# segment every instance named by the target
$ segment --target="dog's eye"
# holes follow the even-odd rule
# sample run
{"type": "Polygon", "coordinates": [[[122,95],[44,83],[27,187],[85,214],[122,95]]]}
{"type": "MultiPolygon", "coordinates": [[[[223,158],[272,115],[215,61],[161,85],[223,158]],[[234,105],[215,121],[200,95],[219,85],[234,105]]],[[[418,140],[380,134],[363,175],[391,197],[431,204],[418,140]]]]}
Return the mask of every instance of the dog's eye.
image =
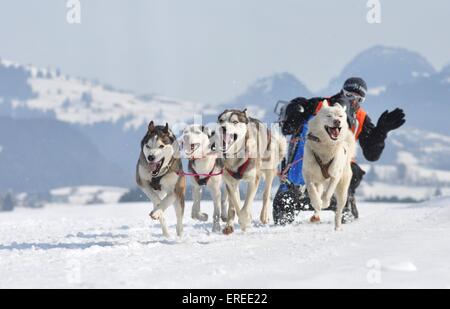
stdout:
{"type": "Polygon", "coordinates": [[[150,146],[149,145],[145,145],[146,149],[150,149],[150,146]]]}
{"type": "Polygon", "coordinates": [[[159,148],[162,149],[166,146],[163,145],[160,145],[159,148]]]}

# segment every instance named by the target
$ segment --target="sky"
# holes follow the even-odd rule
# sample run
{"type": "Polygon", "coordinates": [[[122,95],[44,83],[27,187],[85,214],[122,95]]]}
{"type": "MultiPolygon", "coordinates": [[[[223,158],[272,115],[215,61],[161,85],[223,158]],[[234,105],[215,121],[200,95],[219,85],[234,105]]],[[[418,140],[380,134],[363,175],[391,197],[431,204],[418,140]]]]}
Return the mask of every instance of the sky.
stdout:
{"type": "Polygon", "coordinates": [[[214,103],[228,101],[245,90],[254,80],[280,72],[290,72],[314,91],[320,91],[334,77],[361,51],[379,44],[410,49],[424,55],[437,70],[450,63],[449,17],[450,0],[381,0],[381,24],[367,23],[367,0],[127,0],[81,0],[81,24],[70,24],[66,22],[67,0],[0,0],[0,58],[47,67],[59,68],[65,73],[99,80],[103,83],[145,94],[156,93],[172,97],[214,103]]]}

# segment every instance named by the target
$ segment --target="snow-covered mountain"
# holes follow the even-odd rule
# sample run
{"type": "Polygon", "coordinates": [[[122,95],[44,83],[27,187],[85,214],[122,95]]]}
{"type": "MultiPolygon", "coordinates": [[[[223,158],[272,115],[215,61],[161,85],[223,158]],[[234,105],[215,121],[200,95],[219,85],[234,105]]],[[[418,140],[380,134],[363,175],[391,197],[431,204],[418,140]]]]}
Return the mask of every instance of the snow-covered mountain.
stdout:
{"type": "Polygon", "coordinates": [[[321,93],[333,93],[339,91],[345,80],[351,76],[361,76],[365,79],[372,91],[380,90],[384,87],[391,84],[401,84],[413,82],[418,78],[423,77],[429,77],[437,72],[433,67],[424,57],[417,53],[403,48],[398,48],[382,46],[375,46],[360,53],[351,61],[346,65],[339,76],[331,80],[329,84],[321,93]]]}
{"type": "Polygon", "coordinates": [[[17,119],[21,120],[21,131],[8,130],[1,132],[0,145],[8,151],[9,161],[2,160],[0,174],[0,190],[31,190],[35,185],[35,190],[49,189],[56,186],[103,185],[132,186],[136,161],[139,154],[139,144],[149,121],[153,120],[162,124],[166,122],[180,125],[175,131],[182,129],[183,123],[189,122],[198,114],[217,114],[216,110],[210,105],[187,101],[177,100],[155,95],[141,96],[88,80],[64,75],[57,69],[42,69],[29,65],[21,65],[10,61],[0,60],[0,116],[5,116],[4,125],[17,119]],[[23,155],[14,141],[22,139],[20,135],[22,131],[37,132],[32,129],[37,121],[29,119],[53,120],[58,122],[46,122],[49,131],[35,139],[28,146],[39,151],[31,158],[35,163],[48,162],[48,164],[36,164],[26,168],[20,160],[23,155]],[[47,141],[53,138],[58,138],[58,144],[53,143],[48,148],[47,141]],[[78,140],[78,148],[73,149],[68,146],[74,140],[78,140]],[[42,173],[40,181],[29,173],[37,169],[36,176],[42,173]],[[69,168],[66,151],[73,157],[69,168]],[[105,168],[110,164],[116,167],[105,168]],[[15,160],[20,161],[13,165],[15,160]],[[86,143],[79,142],[83,139],[86,143]]]}
{"type": "Polygon", "coordinates": [[[231,101],[223,104],[223,108],[231,107],[243,109],[244,108],[248,108],[249,112],[259,119],[263,119],[266,121],[272,121],[274,117],[273,110],[277,101],[282,100],[288,101],[300,95],[307,97],[311,96],[312,94],[303,83],[298,80],[295,76],[289,73],[281,73],[259,79],[253,84],[242,94],[231,101]]]}
{"type": "Polygon", "coordinates": [[[404,128],[392,133],[387,140],[385,151],[380,161],[374,164],[366,163],[359,153],[359,161],[367,174],[358,193],[362,198],[372,200],[424,200],[435,196],[450,195],[450,136],[439,134],[417,129],[404,128]]]}
{"type": "Polygon", "coordinates": [[[30,65],[25,66],[15,63],[2,60],[0,64],[0,112],[9,116],[19,117],[38,116],[53,118],[67,123],[85,126],[90,126],[107,123],[119,124],[123,130],[138,129],[147,124],[152,119],[173,123],[191,120],[193,113],[209,112],[211,106],[195,102],[171,99],[166,97],[153,95],[139,96],[129,92],[118,90],[106,85],[102,85],[95,81],[89,81],[85,79],[62,75],[59,70],[40,69],[30,65]]]}
{"type": "Polygon", "coordinates": [[[7,190],[34,192],[41,192],[58,186],[95,185],[99,184],[108,185],[117,185],[126,186],[131,182],[127,180],[127,173],[116,165],[102,156],[94,143],[77,129],[63,122],[51,119],[15,119],[7,117],[0,117],[0,143],[1,147],[0,158],[0,191],[7,190]]]}

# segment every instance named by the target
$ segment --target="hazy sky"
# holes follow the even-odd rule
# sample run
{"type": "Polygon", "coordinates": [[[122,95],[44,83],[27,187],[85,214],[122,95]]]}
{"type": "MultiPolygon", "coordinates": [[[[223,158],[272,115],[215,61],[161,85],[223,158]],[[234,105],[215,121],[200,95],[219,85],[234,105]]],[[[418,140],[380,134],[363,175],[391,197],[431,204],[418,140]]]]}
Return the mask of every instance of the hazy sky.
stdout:
{"type": "Polygon", "coordinates": [[[320,90],[360,51],[377,44],[406,47],[422,54],[438,69],[450,62],[450,0],[381,0],[382,24],[367,24],[367,0],[135,0],[80,0],[82,21],[81,25],[71,25],[66,22],[66,0],[0,0],[0,57],[41,66],[60,67],[64,73],[98,79],[103,82],[142,93],[159,93],[174,97],[211,102],[228,100],[243,90],[255,79],[278,72],[288,71],[294,74],[312,90],[320,90]]]}

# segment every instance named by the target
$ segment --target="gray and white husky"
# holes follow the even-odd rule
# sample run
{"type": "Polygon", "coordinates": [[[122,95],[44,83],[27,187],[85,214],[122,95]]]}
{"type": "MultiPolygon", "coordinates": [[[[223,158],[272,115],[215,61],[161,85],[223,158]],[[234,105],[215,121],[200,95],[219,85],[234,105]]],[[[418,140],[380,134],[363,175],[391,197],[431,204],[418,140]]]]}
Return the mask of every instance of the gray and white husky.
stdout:
{"type": "Polygon", "coordinates": [[[205,185],[210,191],[214,202],[213,225],[213,232],[217,232],[221,230],[220,223],[220,219],[226,222],[227,202],[227,194],[221,192],[222,184],[223,162],[220,155],[213,148],[214,141],[212,140],[214,133],[210,128],[200,125],[190,125],[183,130],[182,137],[184,151],[186,156],[189,161],[189,175],[191,175],[194,201],[192,211],[192,218],[202,221],[207,221],[209,216],[205,213],[201,213],[200,206],[202,189],[205,185]]]}
{"type": "Polygon", "coordinates": [[[182,174],[182,165],[179,154],[178,144],[174,135],[169,128],[168,123],[164,126],[155,126],[153,121],[148,125],[148,130],[141,142],[141,151],[137,165],[136,172],[136,181],[138,185],[152,202],[154,206],[154,210],[150,213],[150,217],[155,220],[159,220],[165,237],[169,236],[168,228],[164,216],[165,210],[171,205],[175,206],[177,222],[176,228],[178,236],[182,236],[183,228],[183,217],[185,202],[185,178],[182,174]]]}
{"type": "Polygon", "coordinates": [[[237,213],[240,226],[244,232],[251,224],[251,208],[261,179],[265,178],[265,186],[263,196],[263,205],[260,216],[260,220],[264,225],[270,221],[268,211],[270,204],[272,183],[277,174],[277,167],[284,157],[286,153],[287,144],[285,138],[259,121],[248,116],[246,110],[225,110],[218,118],[218,145],[224,157],[224,179],[228,193],[229,203],[227,224],[223,232],[228,235],[234,232],[233,221],[237,213]],[[248,182],[246,198],[242,210],[239,189],[240,181],[248,182]]]}
{"type": "Polygon", "coordinates": [[[306,141],[303,162],[303,174],[310,199],[315,212],[314,216],[311,218],[311,222],[319,222],[321,210],[329,207],[332,196],[335,195],[337,202],[337,207],[335,219],[335,227],[337,231],[341,228],[342,216],[342,212],[347,200],[348,190],[352,176],[351,161],[355,156],[355,137],[349,127],[347,119],[346,109],[339,105],[330,106],[325,100],[323,106],[319,112],[309,123],[308,141],[306,141]]]}

